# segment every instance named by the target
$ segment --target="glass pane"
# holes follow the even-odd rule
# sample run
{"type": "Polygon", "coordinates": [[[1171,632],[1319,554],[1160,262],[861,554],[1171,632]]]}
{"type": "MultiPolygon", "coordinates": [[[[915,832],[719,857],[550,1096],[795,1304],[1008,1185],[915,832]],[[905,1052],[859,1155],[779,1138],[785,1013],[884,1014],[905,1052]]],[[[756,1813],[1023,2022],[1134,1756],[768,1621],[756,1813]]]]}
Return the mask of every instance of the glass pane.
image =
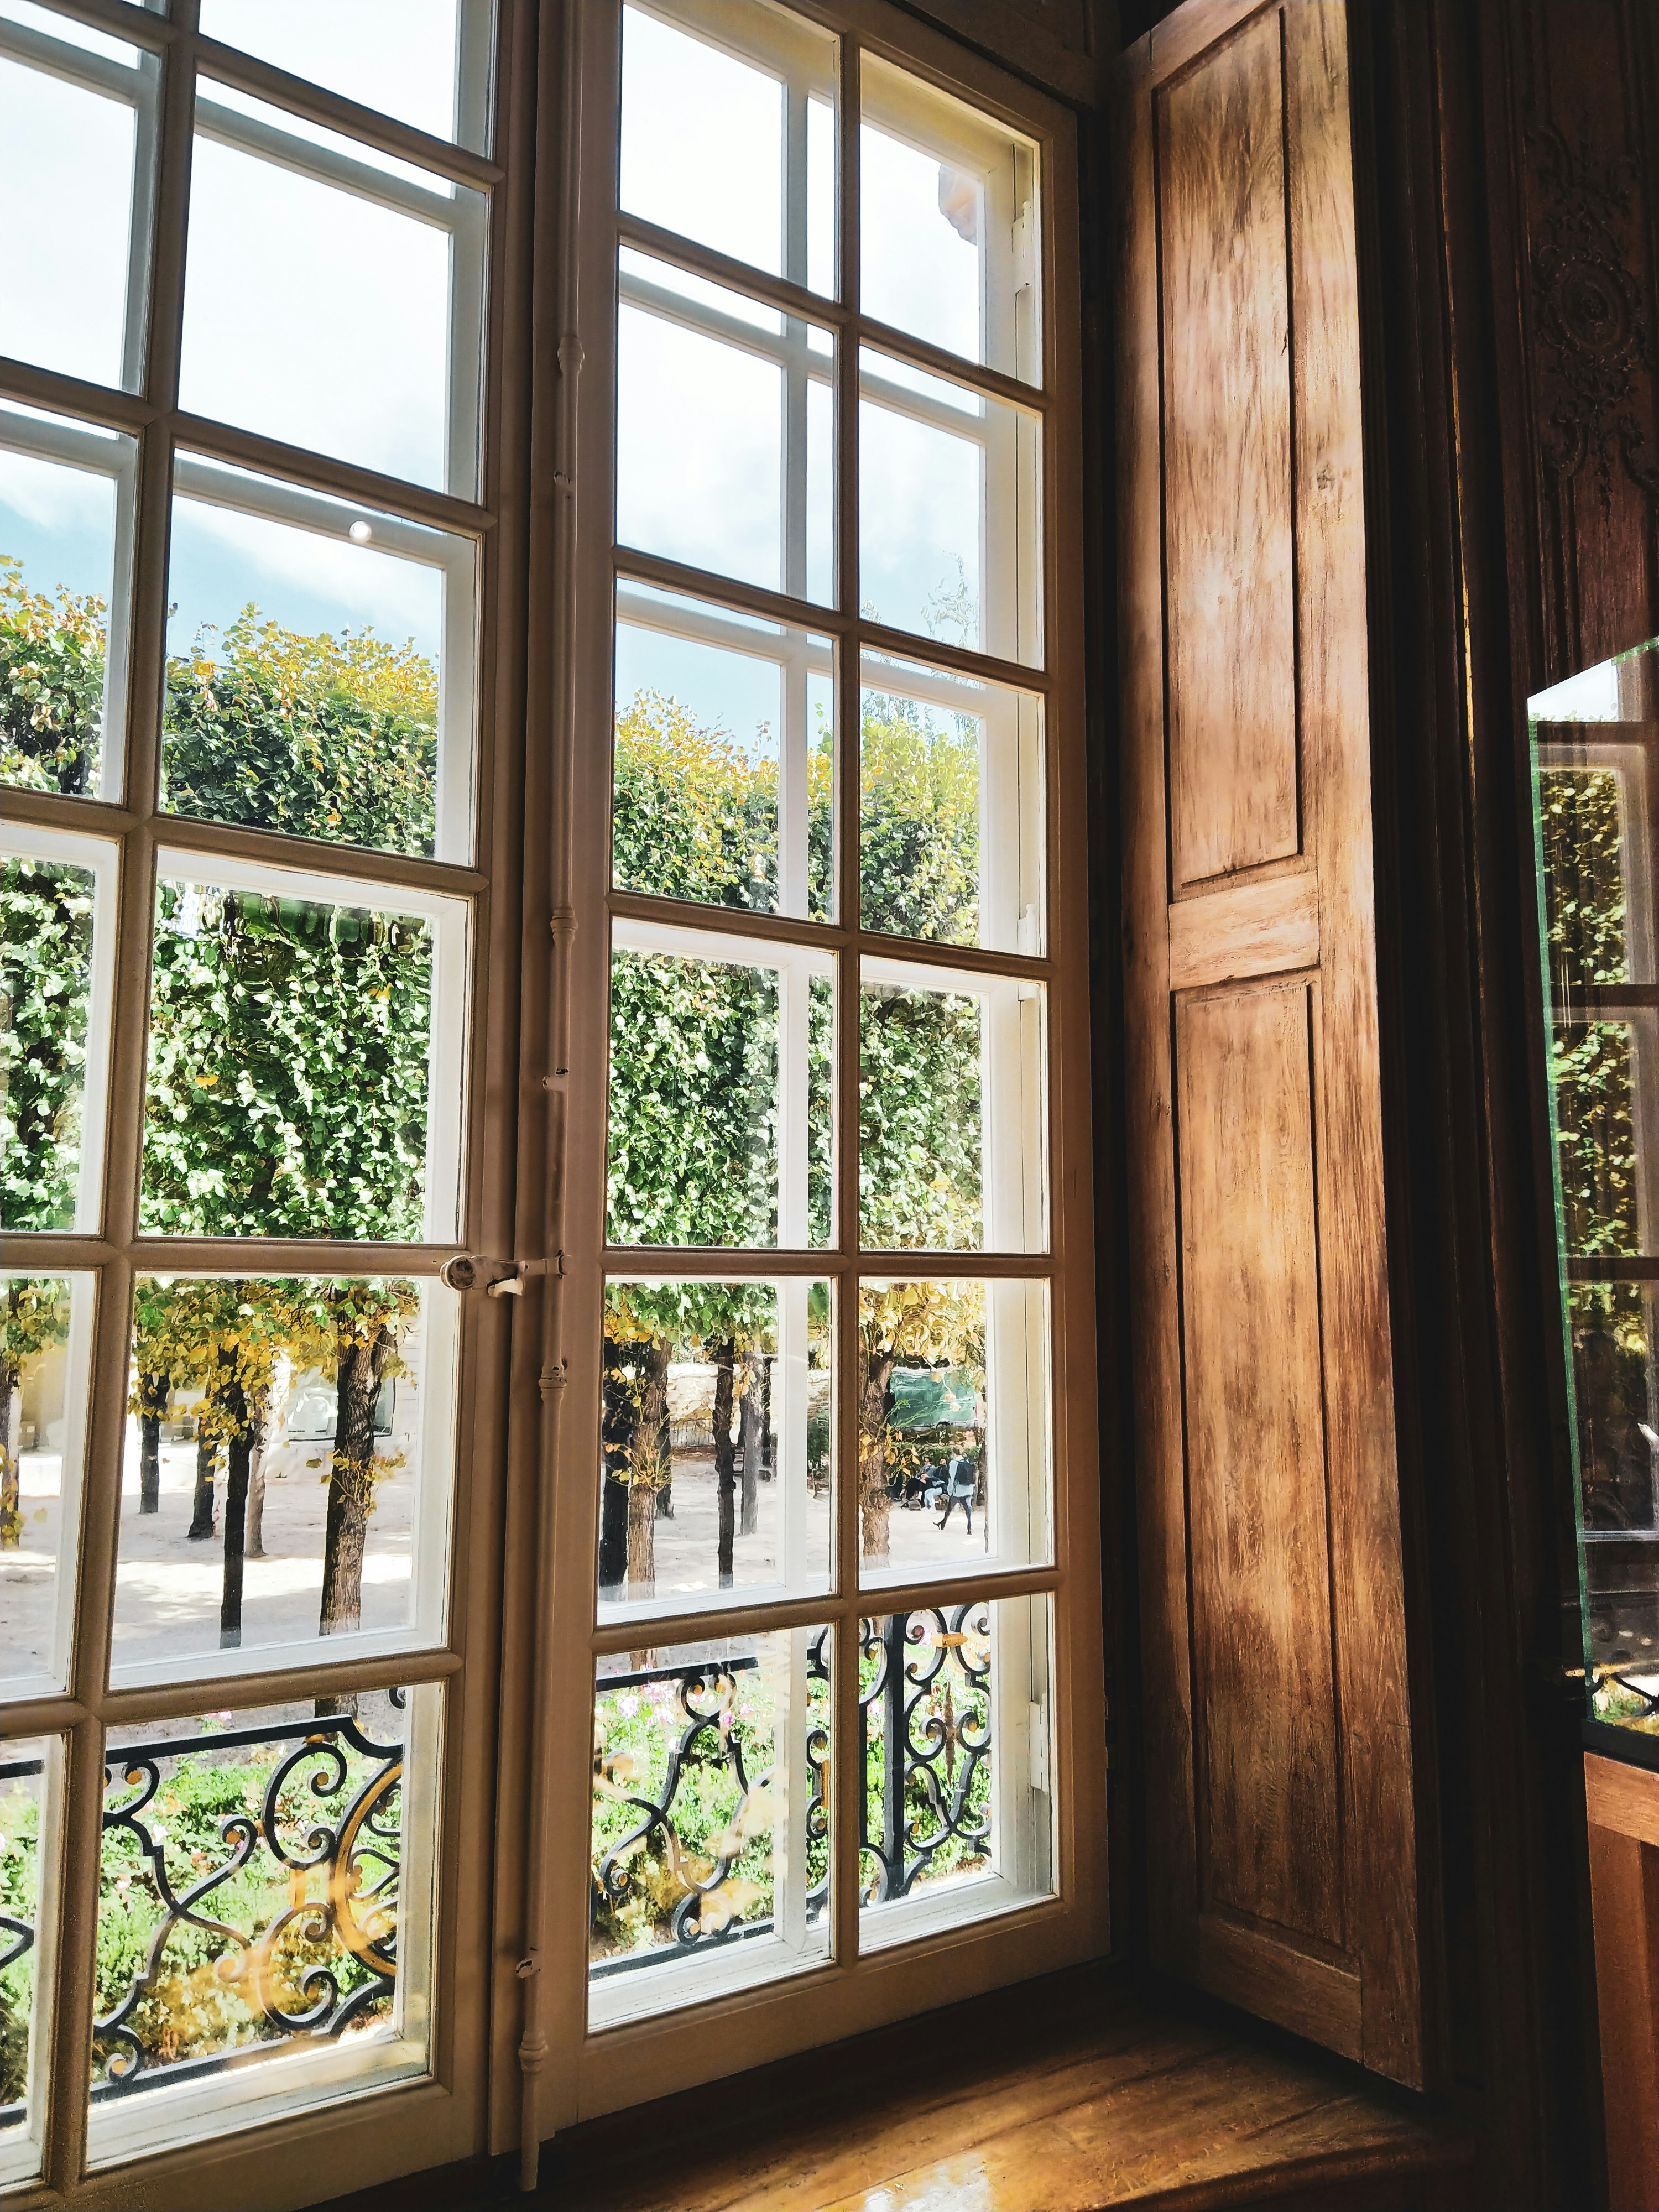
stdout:
{"type": "Polygon", "coordinates": [[[682,899],[830,921],[834,907],[834,651],[830,639],[624,580],[617,593],[612,879],[619,887],[682,899]]]}
{"type": "Polygon", "coordinates": [[[866,1249],[1040,1250],[1046,1242],[1044,986],[868,958],[863,963],[860,1003],[860,1240],[866,1249]]]}
{"type": "Polygon", "coordinates": [[[821,1245],[830,1239],[833,1121],[830,1091],[834,1006],[833,957],[810,951],[618,920],[612,931],[608,1242],[616,1244],[727,1248],[821,1245]]]}
{"type": "Polygon", "coordinates": [[[829,1284],[802,1279],[769,1282],[614,1280],[607,1287],[603,1357],[599,1587],[602,1616],[653,1604],[659,1612],[687,1611],[690,1596],[732,1592],[749,1603],[761,1592],[798,1595],[829,1589],[832,1553],[832,1334],[829,1284]]]}
{"type": "Polygon", "coordinates": [[[1554,1161],[1562,1320],[1570,1364],[1582,1607],[1564,1641],[1564,1662],[1586,1670],[1588,1717],[1595,1721],[1659,1734],[1659,1376],[1656,1373],[1652,1256],[1659,1250],[1659,1150],[1650,1140],[1659,1081],[1659,1015],[1653,1010],[1655,947],[1651,732],[1659,710],[1659,640],[1575,675],[1529,700],[1540,939],[1554,1161]]]}
{"type": "Polygon", "coordinates": [[[0,1699],[62,1692],[67,1686],[95,1279],[90,1273],[33,1275],[8,1272],[0,1277],[0,1699]]]}
{"type": "Polygon", "coordinates": [[[1596,1718],[1659,1733],[1659,1374],[1656,1373],[1655,1291],[1651,1285],[1612,1283],[1576,1285],[1568,1292],[1587,1608],[1588,1658],[1592,1668],[1591,1713],[1596,1718]]]}
{"type": "Polygon", "coordinates": [[[0,204],[14,210],[51,210],[50,221],[15,221],[8,227],[6,283],[0,286],[0,352],[102,385],[137,388],[141,378],[147,213],[134,225],[135,197],[147,204],[156,63],[141,50],[21,0],[0,3],[0,204]]]}
{"type": "Polygon", "coordinates": [[[600,1659],[596,1668],[588,2024],[594,2029],[821,1964],[830,1956],[830,1628],[817,1626],[600,1659]]]}
{"type": "Polygon", "coordinates": [[[864,1767],[860,1832],[861,1945],[875,1949],[1051,1893],[1053,1884],[1053,1812],[1050,1784],[1048,1601],[1041,1596],[994,1602],[981,1599],[864,1620],[860,1625],[860,1674],[864,1767]]]}
{"type": "Polygon", "coordinates": [[[161,854],[157,889],[140,1217],[144,1231],[183,1235],[321,1237],[399,1241],[453,1237],[458,1206],[466,915],[463,902],[402,890],[368,903],[362,885],[216,860],[207,880],[183,854],[161,854]]]}
{"type": "Polygon", "coordinates": [[[472,542],[255,475],[181,454],[176,462],[170,545],[167,687],[163,752],[163,803],[171,811],[326,840],[461,861],[470,859],[475,564],[472,542]]]}
{"type": "Polygon", "coordinates": [[[931,1279],[866,1281],[860,1286],[859,1443],[860,1548],[864,1583],[919,1581],[1039,1563],[1048,1557],[1050,1474],[1048,1291],[1041,1281],[931,1279]]]}
{"type": "Polygon", "coordinates": [[[836,40],[793,13],[764,5],[737,9],[681,0],[676,4],[623,9],[620,202],[623,210],[765,271],[827,295],[835,292],[835,136],[836,40]]]}
{"type": "Polygon", "coordinates": [[[617,538],[619,543],[696,568],[825,605],[834,597],[833,399],[834,344],[830,333],[701,280],[686,280],[657,260],[624,249],[619,265],[617,538]]]}
{"type": "Polygon", "coordinates": [[[454,1431],[458,1296],[430,1280],[377,1277],[306,1279],[139,1276],[135,1289],[112,1655],[116,1672],[182,1674],[250,1664],[299,1664],[324,1637],[369,1637],[377,1649],[441,1640],[454,1431]]]}
{"type": "Polygon", "coordinates": [[[1035,665],[1042,660],[1040,579],[1041,428],[1036,421],[1013,408],[864,348],[860,353],[860,589],[866,617],[895,629],[1035,665]]]}
{"type": "Polygon", "coordinates": [[[471,496],[475,492],[485,202],[482,196],[204,78],[198,91],[192,167],[179,403],[185,409],[389,474],[471,496]]]}
{"type": "Polygon", "coordinates": [[[1034,955],[1042,952],[1042,860],[1043,832],[1042,704],[1036,696],[915,664],[865,654],[860,705],[860,920],[864,927],[896,935],[1034,955]]]}
{"type": "Polygon", "coordinates": [[[117,848],[90,838],[12,824],[0,849],[0,1224],[9,1230],[97,1229],[101,1206],[101,1141],[111,985],[109,932],[114,891],[117,848]]]}
{"type": "Polygon", "coordinates": [[[204,1715],[115,1731],[106,1750],[90,2089],[89,2155],[98,2165],[258,2121],[268,2100],[315,2101],[426,2071],[441,1690],[358,1692],[346,1711],[326,1701],[204,1715]]]}
{"type": "Polygon", "coordinates": [[[488,0],[355,0],[346,8],[337,0],[201,0],[199,21],[202,33],[434,136],[458,139],[476,151],[483,151],[491,10],[488,0]]]}
{"type": "Polygon", "coordinates": [[[1638,1144],[1642,1098],[1653,1095],[1659,1018],[1650,1012],[1626,1019],[1557,1025],[1551,1072],[1566,1248],[1574,1255],[1637,1255],[1652,1249],[1659,1222],[1649,1182],[1656,1164],[1638,1144]]]}
{"type": "Polygon", "coordinates": [[[15,404],[0,405],[0,780],[34,789],[119,799],[119,735],[125,692],[127,606],[137,441],[112,431],[15,404]]]}
{"type": "Polygon", "coordinates": [[[55,1739],[13,1737],[0,1747],[0,2185],[26,2181],[39,2174],[46,2069],[44,2012],[49,1974],[42,1957],[42,1858],[47,1842],[48,1782],[60,1747],[55,1739]]]}
{"type": "Polygon", "coordinates": [[[1033,143],[866,52],[860,58],[862,112],[860,137],[861,306],[865,313],[965,358],[1034,383],[1041,381],[1037,151],[1033,143]]]}

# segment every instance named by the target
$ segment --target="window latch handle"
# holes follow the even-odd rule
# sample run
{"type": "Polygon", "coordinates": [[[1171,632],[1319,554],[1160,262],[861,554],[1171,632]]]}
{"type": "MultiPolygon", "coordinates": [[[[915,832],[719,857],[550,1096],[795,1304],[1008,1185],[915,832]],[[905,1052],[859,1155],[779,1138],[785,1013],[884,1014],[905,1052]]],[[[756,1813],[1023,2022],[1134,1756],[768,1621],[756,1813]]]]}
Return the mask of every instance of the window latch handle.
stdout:
{"type": "Polygon", "coordinates": [[[502,1261],[468,1253],[455,1255],[439,1267],[439,1278],[448,1288],[463,1292],[482,1288],[489,1297],[521,1297],[526,1279],[550,1273],[563,1274],[563,1254],[556,1255],[554,1260],[502,1261]]]}

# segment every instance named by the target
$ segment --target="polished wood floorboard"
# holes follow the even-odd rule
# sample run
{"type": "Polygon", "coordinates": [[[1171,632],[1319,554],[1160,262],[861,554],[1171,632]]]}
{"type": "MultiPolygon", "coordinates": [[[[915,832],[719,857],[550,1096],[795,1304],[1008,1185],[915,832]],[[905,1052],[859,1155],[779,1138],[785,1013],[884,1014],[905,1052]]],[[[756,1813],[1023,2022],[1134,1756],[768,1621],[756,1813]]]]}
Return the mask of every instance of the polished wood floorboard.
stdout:
{"type": "Polygon", "coordinates": [[[507,2169],[453,2168],[340,2200],[329,2212],[464,2212],[510,2202],[565,2212],[1099,2212],[1125,2205],[1179,2212],[1245,2203],[1354,2212],[1453,2212],[1476,2202],[1466,2191],[1464,2146],[1422,2104],[1223,2009],[1139,1985],[1127,1975],[1097,1966],[1052,1977],[578,2128],[548,2148],[536,2197],[517,2197],[507,2169]]]}

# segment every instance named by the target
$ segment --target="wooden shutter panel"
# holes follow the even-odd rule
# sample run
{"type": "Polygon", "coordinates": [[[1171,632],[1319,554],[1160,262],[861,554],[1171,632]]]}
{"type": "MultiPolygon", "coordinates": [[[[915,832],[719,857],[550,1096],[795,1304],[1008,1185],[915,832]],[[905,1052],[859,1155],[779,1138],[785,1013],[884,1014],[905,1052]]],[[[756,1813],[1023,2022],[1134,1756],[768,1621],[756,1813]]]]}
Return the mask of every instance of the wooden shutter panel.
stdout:
{"type": "Polygon", "coordinates": [[[1339,0],[1191,0],[1124,57],[1116,124],[1127,1058],[1138,1466],[1153,1948],[1160,1964],[1407,2083],[1422,2080],[1414,1807],[1385,1242],[1376,975],[1359,354],[1345,10],[1339,0]]]}

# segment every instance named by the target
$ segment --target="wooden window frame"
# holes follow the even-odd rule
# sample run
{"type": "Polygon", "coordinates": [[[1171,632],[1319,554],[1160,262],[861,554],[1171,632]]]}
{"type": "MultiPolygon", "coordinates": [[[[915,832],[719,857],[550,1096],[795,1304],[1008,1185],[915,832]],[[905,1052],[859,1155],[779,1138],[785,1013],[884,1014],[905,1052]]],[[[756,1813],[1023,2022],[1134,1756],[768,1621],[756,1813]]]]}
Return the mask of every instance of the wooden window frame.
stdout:
{"type": "MultiPolygon", "coordinates": [[[[507,1674],[503,1765],[502,1895],[523,1898],[523,2005],[497,2011],[498,2064],[492,2087],[491,2148],[519,2144],[531,2172],[537,2142],[573,2123],[1105,1951],[1108,1924],[1084,758],[1080,352],[1075,123],[1066,109],[885,4],[804,4],[794,11],[840,35],[838,298],[830,300],[618,213],[616,192],[621,0],[568,16],[560,70],[570,137],[560,184],[562,270],[544,270],[543,376],[546,549],[559,584],[532,680],[531,724],[544,860],[529,856],[526,908],[544,982],[529,981],[522,1089],[553,1102],[540,1139],[526,1133],[520,1249],[552,1253],[539,1347],[515,1346],[514,1495],[544,1473],[540,1513],[526,1510],[509,1549],[506,1650],[534,1655],[523,1680],[507,1674]],[[854,1785],[843,1779],[834,1820],[833,1959],[775,1981],[592,2033],[587,2022],[588,1775],[594,1659],[641,1644],[638,1621],[597,1621],[595,1590],[600,1313],[607,1274],[688,1277],[809,1277],[838,1285],[835,1395],[840,1494],[835,1594],[651,1620],[653,1642],[828,1620],[840,1632],[938,1594],[927,1580],[860,1591],[855,1490],[857,1276],[1043,1279],[1051,1287],[1054,1494],[1051,1563],[963,1581],[958,1596],[1049,1596],[1056,1666],[1051,1729],[1058,1797],[1053,1896],[860,1954],[854,1785]],[[840,958],[837,1062],[856,1067],[858,959],[900,955],[901,941],[857,927],[859,654],[864,646],[1036,692],[1044,702],[1048,939],[1042,957],[931,944],[902,946],[929,968],[1047,984],[1050,1241],[1043,1253],[882,1254],[858,1250],[856,1085],[839,1088],[836,1239],[826,1251],[626,1249],[604,1243],[610,921],[647,911],[680,925],[792,942],[840,958]],[[838,918],[835,925],[653,900],[610,888],[612,600],[619,575],[830,636],[841,651],[837,696],[838,918]],[[633,246],[836,332],[837,604],[823,607],[613,546],[612,405],[618,244],[633,246]],[[856,610],[859,342],[1036,415],[1045,425],[1042,519],[1044,661],[1036,668],[921,639],[864,620],[856,610]],[[860,49],[930,81],[1036,141],[1043,165],[1042,383],[1028,385],[859,317],[860,49]]],[[[856,1634],[836,1633],[834,1766],[851,1778],[859,1762],[856,1634]]]]}
{"type": "MultiPolygon", "coordinates": [[[[117,941],[100,1219],[81,1232],[7,1234],[7,1265],[40,1273],[89,1273],[97,1283],[77,1555],[62,1568],[75,1579],[75,1634],[67,1691],[0,1705],[0,1732],[62,1744],[58,1850],[43,1859],[42,1953],[57,1952],[54,1999],[40,2014],[47,2063],[40,2179],[6,2189],[8,2206],[100,2204],[156,2188],[180,2208],[292,2203],[298,2185],[325,2195],[475,2152],[484,2124],[488,2002],[481,1966],[489,1948],[490,1852],[508,1315],[481,1297],[464,1308],[447,1589],[439,1640],[385,1650],[264,1669],[252,1646],[237,1672],[110,1687],[132,1279],[143,1272],[337,1273],[347,1252],[353,1270],[433,1278],[459,1241],[503,1250],[511,1237],[513,1146],[483,1142],[487,1102],[512,1091],[519,982],[518,881],[523,825],[511,798],[521,778],[532,198],[528,184],[537,9],[522,0],[465,1],[494,57],[494,156],[471,152],[200,34],[197,0],[173,0],[167,15],[120,0],[49,0],[58,15],[142,49],[159,64],[151,170],[138,133],[125,390],[0,358],[3,398],[128,434],[138,445],[130,557],[131,599],[119,755],[94,797],[5,788],[4,811],[25,835],[67,832],[106,842],[119,868],[118,908],[101,919],[117,941]],[[88,2169],[88,2071],[94,1992],[91,1932],[96,1918],[105,1747],[148,1723],[395,1685],[439,1686],[443,1700],[434,1854],[438,1867],[425,2066],[416,2078],[362,2094],[345,2081],[309,2104],[228,2119],[229,2130],[88,2169]],[[144,1236],[138,1219],[150,942],[158,851],[198,864],[308,870],[385,894],[437,894],[470,905],[471,947],[459,988],[471,1057],[463,1082],[459,1237],[416,1243],[144,1236]],[[175,450],[204,456],[458,535],[477,549],[472,850],[459,861],[386,854],[166,814],[159,805],[169,529],[175,450]],[[177,405],[196,80],[199,74],[474,189],[488,201],[478,372],[461,374],[451,411],[471,394],[483,404],[477,497],[460,497],[185,412],[177,405]]],[[[40,41],[6,25],[0,50],[40,41]]]]}

